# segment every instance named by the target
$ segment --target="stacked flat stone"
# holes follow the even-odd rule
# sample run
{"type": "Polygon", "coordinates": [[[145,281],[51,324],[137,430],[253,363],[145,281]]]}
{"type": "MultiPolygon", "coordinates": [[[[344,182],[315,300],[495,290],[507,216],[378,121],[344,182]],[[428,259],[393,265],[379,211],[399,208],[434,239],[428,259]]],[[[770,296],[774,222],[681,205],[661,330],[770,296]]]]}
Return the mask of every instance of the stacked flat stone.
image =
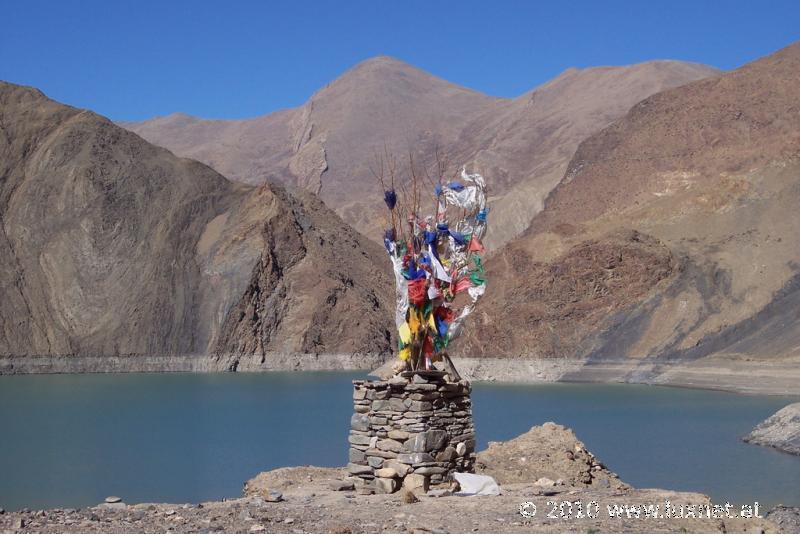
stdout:
{"type": "Polygon", "coordinates": [[[351,474],[359,478],[363,486],[381,493],[392,493],[402,487],[412,490],[422,489],[426,492],[430,483],[436,484],[451,480],[453,472],[473,472],[475,458],[475,435],[470,398],[471,386],[467,381],[451,382],[440,376],[422,376],[415,373],[411,378],[398,376],[386,381],[353,381],[354,414],[351,419],[350,444],[348,469],[351,474]]]}

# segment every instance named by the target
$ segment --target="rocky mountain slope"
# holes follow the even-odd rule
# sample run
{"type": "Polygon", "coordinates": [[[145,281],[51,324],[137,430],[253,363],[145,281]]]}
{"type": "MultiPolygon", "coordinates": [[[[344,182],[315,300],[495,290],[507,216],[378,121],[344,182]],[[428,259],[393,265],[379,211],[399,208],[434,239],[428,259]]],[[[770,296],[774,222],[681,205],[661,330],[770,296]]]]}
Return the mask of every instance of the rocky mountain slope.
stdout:
{"type": "Polygon", "coordinates": [[[620,118],[635,104],[646,97],[666,89],[719,74],[717,70],[703,65],[674,61],[652,61],[623,67],[571,68],[552,80],[512,100],[502,102],[472,120],[448,149],[455,161],[461,161],[491,179],[492,232],[487,236],[486,244],[494,250],[526,229],[535,215],[541,211],[546,197],[562,178],[569,162],[580,142],[620,118]]]}
{"type": "Polygon", "coordinates": [[[392,58],[379,57],[361,63],[313,95],[303,106],[248,120],[204,120],[181,114],[123,125],[152,142],[182,155],[203,161],[230,178],[249,183],[272,181],[294,184],[316,193],[348,222],[373,239],[381,237],[381,191],[371,171],[375,155],[386,148],[403,162],[412,148],[421,162],[432,162],[437,147],[455,164],[464,164],[491,177],[495,226],[486,244],[495,248],[524,230],[541,207],[543,199],[558,182],[579,142],[623,115],[636,102],[659,91],[718,73],[713,69],[701,65],[672,61],[657,61],[624,67],[571,69],[550,82],[515,99],[494,98],[461,88],[392,58]]]}
{"type": "Polygon", "coordinates": [[[33,89],[0,82],[0,355],[164,355],[214,352],[225,356],[242,350],[263,355],[271,351],[336,352],[378,351],[388,349],[391,315],[384,300],[391,291],[380,248],[353,231],[312,195],[301,192],[296,196],[277,186],[249,186],[231,182],[202,163],[180,158],[93,113],[58,104],[33,89]]]}
{"type": "Polygon", "coordinates": [[[797,312],[800,307],[800,247],[800,104],[800,43],[729,73],[658,93],[635,105],[625,117],[581,143],[564,176],[529,229],[488,263],[493,287],[474,323],[465,353],[587,357],[591,363],[617,358],[626,361],[617,378],[641,380],[658,374],[660,362],[689,361],[714,354],[722,360],[800,360],[800,323],[797,312]]]}
{"type": "Polygon", "coordinates": [[[765,446],[773,447],[779,450],[792,454],[800,455],[800,403],[795,403],[786,406],[756,426],[743,440],[749,443],[765,446]]]}

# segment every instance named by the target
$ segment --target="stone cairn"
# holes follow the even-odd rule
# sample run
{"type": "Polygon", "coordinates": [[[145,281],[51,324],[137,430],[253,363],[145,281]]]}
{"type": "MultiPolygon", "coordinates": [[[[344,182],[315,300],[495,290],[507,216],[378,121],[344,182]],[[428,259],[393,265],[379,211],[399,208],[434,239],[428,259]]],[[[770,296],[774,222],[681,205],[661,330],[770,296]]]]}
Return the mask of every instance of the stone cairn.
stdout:
{"type": "Polygon", "coordinates": [[[396,376],[388,380],[376,381],[354,380],[354,413],[351,419],[350,444],[348,470],[357,480],[366,492],[392,493],[403,487],[411,491],[421,490],[427,492],[430,485],[451,481],[453,472],[472,472],[475,460],[475,435],[470,398],[471,386],[467,381],[449,382],[443,372],[414,372],[396,376]]]}

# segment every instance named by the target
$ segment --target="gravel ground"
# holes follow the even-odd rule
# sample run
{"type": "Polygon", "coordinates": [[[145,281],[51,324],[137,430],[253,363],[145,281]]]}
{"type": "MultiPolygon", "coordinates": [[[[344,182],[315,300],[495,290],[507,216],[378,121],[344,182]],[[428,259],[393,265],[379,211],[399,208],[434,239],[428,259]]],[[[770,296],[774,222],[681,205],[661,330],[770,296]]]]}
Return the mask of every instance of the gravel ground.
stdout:
{"type": "Polygon", "coordinates": [[[44,532],[179,532],[203,533],[218,532],[334,533],[423,532],[440,533],[501,532],[758,532],[783,532],[777,525],[765,519],[696,519],[608,518],[607,504],[663,503],[666,498],[677,505],[709,502],[703,495],[655,490],[598,490],[583,488],[559,487],[544,491],[553,495],[543,495],[543,490],[533,484],[510,484],[502,487],[503,495],[490,497],[436,497],[420,496],[418,502],[406,503],[403,494],[381,495],[359,495],[352,491],[332,491],[328,480],[314,480],[284,493],[284,502],[267,502],[260,496],[192,505],[144,504],[132,505],[104,505],[78,510],[57,510],[9,513],[0,516],[0,532],[18,530],[44,532]],[[561,519],[557,510],[555,519],[546,517],[551,508],[546,501],[580,501],[586,506],[593,500],[600,505],[598,519],[579,518],[561,519]],[[522,502],[533,502],[537,508],[536,516],[527,520],[520,515],[519,509],[522,502]]]}

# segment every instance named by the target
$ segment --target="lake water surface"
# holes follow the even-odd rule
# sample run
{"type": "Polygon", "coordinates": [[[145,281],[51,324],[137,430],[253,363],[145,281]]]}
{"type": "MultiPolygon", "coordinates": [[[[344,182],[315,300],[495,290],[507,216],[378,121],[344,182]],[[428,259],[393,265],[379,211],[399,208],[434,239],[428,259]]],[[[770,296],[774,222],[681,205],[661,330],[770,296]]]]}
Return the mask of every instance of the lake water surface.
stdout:
{"type": "MultiPolygon", "coordinates": [[[[128,502],[194,502],[240,496],[244,481],[263,470],[294,465],[338,466],[346,464],[349,423],[352,408],[350,380],[365,376],[352,373],[233,373],[225,374],[145,374],[0,376],[0,508],[87,507],[114,493],[128,502]]],[[[800,458],[739,441],[756,424],[796,398],[756,397],[708,391],[628,385],[549,384],[545,385],[475,385],[473,398],[479,450],[489,442],[508,439],[548,420],[571,427],[592,452],[625,481],[637,487],[654,487],[703,492],[718,502],[800,505],[800,458]]]]}

